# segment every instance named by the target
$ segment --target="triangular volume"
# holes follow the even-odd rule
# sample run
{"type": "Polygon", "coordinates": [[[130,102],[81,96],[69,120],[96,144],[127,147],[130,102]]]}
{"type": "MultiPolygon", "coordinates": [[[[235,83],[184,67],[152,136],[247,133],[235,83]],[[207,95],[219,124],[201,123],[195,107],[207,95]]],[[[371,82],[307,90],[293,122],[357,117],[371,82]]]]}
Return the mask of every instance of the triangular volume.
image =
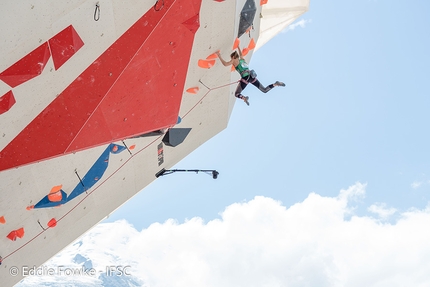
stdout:
{"type": "Polygon", "coordinates": [[[40,208],[44,208],[60,206],[61,205],[67,203],[67,194],[62,190],[58,191],[50,194],[44,197],[37,203],[33,206],[29,206],[28,205],[27,210],[31,210],[35,208],[37,209],[40,208]]]}
{"type": "Polygon", "coordinates": [[[191,130],[191,128],[171,128],[166,134],[163,138],[162,141],[167,145],[173,147],[177,146],[183,142],[188,135],[191,130]]]}
{"type": "Polygon", "coordinates": [[[9,91],[1,97],[0,98],[0,115],[8,111],[16,102],[12,91],[9,91]]]}
{"type": "Polygon", "coordinates": [[[239,29],[237,38],[241,38],[239,37],[244,34],[248,29],[250,27],[253,25],[254,19],[256,12],[256,8],[255,1],[253,0],[247,0],[241,12],[240,16],[239,29]]]}
{"type": "Polygon", "coordinates": [[[78,51],[84,44],[82,40],[78,34],[75,30],[72,25],[70,25],[49,40],[49,44],[50,46],[54,64],[56,70],[57,70],[78,51]]]}
{"type": "Polygon", "coordinates": [[[37,48],[19,60],[7,69],[0,73],[0,80],[1,80],[13,88],[41,74],[46,64],[49,59],[50,55],[48,44],[45,42],[37,48]]]}
{"type": "Polygon", "coordinates": [[[192,17],[184,22],[182,24],[186,27],[194,34],[196,33],[200,26],[199,18],[199,14],[196,14],[196,15],[192,17]]]}

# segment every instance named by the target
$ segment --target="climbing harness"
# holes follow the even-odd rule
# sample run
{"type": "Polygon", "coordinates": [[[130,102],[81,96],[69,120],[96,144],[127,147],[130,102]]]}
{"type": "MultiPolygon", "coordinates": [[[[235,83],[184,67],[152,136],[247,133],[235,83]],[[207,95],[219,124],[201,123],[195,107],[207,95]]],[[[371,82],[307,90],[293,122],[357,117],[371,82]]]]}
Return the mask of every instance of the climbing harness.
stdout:
{"type": "Polygon", "coordinates": [[[241,80],[242,82],[247,84],[251,83],[251,84],[255,82],[257,79],[256,77],[252,77],[251,73],[250,76],[249,74],[245,80],[245,78],[241,78],[240,82],[241,80]],[[250,81],[249,80],[250,78],[254,80],[250,81]]]}

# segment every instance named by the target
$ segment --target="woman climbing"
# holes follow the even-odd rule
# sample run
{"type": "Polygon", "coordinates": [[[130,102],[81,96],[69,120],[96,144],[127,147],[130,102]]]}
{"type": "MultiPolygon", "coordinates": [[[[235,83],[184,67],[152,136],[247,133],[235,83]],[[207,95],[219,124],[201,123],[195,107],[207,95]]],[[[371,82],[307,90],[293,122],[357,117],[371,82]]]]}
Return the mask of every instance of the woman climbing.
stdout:
{"type": "Polygon", "coordinates": [[[246,87],[250,83],[257,87],[261,92],[266,93],[272,89],[276,86],[280,86],[284,87],[286,85],[282,82],[276,81],[276,82],[266,87],[261,84],[258,80],[256,75],[254,71],[249,69],[248,65],[244,59],[243,59],[240,47],[238,45],[238,51],[234,51],[230,56],[231,60],[227,62],[223,59],[218,50],[216,53],[220,60],[224,66],[228,66],[233,65],[238,73],[241,75],[241,79],[236,90],[235,95],[236,97],[242,99],[249,107],[249,97],[241,94],[241,93],[246,87]]]}

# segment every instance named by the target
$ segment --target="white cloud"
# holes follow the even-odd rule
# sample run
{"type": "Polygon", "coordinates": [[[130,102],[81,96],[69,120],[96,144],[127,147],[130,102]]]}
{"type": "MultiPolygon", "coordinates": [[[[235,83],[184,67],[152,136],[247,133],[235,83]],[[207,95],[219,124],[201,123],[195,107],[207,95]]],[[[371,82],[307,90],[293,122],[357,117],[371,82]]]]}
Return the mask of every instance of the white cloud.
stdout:
{"type": "Polygon", "coordinates": [[[387,219],[397,211],[395,208],[386,208],[386,204],[384,203],[379,203],[371,205],[368,209],[368,211],[377,214],[382,220],[386,220],[387,219]]]}
{"type": "Polygon", "coordinates": [[[291,24],[285,29],[284,28],[283,32],[286,32],[290,30],[293,30],[298,27],[305,28],[308,23],[312,23],[312,19],[306,20],[303,19],[299,21],[291,24]]]}
{"type": "MultiPolygon", "coordinates": [[[[312,192],[304,201],[287,208],[279,202],[267,197],[259,196],[248,202],[231,204],[221,214],[221,219],[212,220],[206,223],[200,218],[193,218],[179,225],[175,220],[169,220],[164,223],[155,223],[140,232],[124,221],[98,225],[80,240],[81,246],[76,244],[68,248],[48,264],[60,264],[78,253],[91,257],[93,265],[119,264],[132,264],[133,275],[139,277],[146,286],[157,287],[186,287],[289,286],[340,286],[345,287],[379,286],[430,286],[430,206],[422,210],[410,210],[401,214],[396,224],[388,224],[370,216],[359,216],[352,214],[351,203],[365,195],[365,185],[357,183],[334,197],[324,197],[312,192]]],[[[382,203],[369,209],[381,216],[392,213],[382,203]]]]}
{"type": "Polygon", "coordinates": [[[414,181],[411,185],[412,188],[415,189],[419,188],[423,183],[422,181],[414,181]]]}

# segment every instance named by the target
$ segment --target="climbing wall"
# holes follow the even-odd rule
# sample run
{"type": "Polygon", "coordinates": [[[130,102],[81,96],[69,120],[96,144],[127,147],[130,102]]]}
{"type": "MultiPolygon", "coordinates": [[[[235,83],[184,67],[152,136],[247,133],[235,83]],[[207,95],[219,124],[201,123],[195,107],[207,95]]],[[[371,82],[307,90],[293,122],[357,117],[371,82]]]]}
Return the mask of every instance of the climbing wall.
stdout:
{"type": "Polygon", "coordinates": [[[9,272],[11,266],[39,266],[95,225],[154,180],[155,174],[163,168],[170,168],[192,151],[226,127],[235,102],[234,93],[240,77],[233,69],[222,66],[214,52],[219,51],[227,59],[232,51],[240,47],[248,62],[258,43],[261,11],[271,1],[249,0],[226,1],[220,0],[168,0],[160,1],[120,0],[90,1],[83,0],[57,1],[39,1],[19,0],[3,2],[0,14],[0,25],[8,28],[0,30],[0,167],[0,273],[3,286],[12,286],[22,278],[22,273],[12,277],[9,272]]]}

